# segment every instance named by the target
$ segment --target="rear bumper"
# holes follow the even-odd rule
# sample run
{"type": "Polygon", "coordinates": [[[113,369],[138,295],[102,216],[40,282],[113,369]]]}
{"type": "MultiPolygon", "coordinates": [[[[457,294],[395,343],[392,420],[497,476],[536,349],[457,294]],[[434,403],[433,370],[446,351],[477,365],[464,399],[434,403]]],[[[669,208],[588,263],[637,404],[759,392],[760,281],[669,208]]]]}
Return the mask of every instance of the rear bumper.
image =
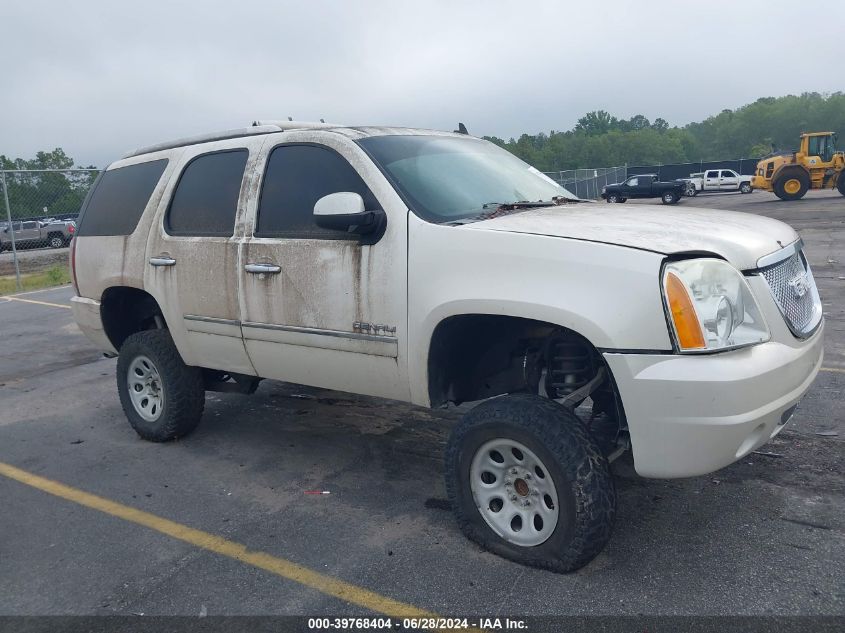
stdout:
{"type": "Polygon", "coordinates": [[[645,477],[671,478],[701,475],[726,466],[756,449],[780,432],[817,374],[823,359],[823,324],[813,336],[796,347],[773,341],[740,350],[708,355],[676,355],[604,354],[615,379],[625,410],[629,428],[636,472],[645,477]]]}
{"type": "Polygon", "coordinates": [[[74,318],[78,326],[85,336],[99,349],[108,354],[116,354],[117,352],[105,332],[103,327],[100,306],[100,302],[95,300],[84,297],[75,296],[71,298],[71,306],[74,318]]]}

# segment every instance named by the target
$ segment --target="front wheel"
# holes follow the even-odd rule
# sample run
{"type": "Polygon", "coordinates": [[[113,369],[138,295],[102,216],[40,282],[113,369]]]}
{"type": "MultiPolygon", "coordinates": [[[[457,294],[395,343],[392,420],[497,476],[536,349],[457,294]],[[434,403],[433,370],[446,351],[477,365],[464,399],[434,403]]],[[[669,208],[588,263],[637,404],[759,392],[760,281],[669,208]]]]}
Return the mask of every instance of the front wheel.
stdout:
{"type": "Polygon", "coordinates": [[[697,188],[696,187],[693,183],[689,183],[687,187],[686,188],[685,195],[689,197],[693,197],[697,196],[698,192],[697,188]]]}
{"type": "Polygon", "coordinates": [[[753,190],[751,183],[747,182],[742,182],[739,189],[740,193],[744,194],[748,194],[752,192],[753,190]]]}
{"type": "Polygon", "coordinates": [[[845,171],[841,172],[837,182],[837,188],[841,195],[845,196],[845,171]]]}
{"type": "Polygon", "coordinates": [[[663,204],[673,204],[677,202],[679,198],[675,192],[671,191],[666,191],[662,196],[662,200],[663,204]]]}
{"type": "Polygon", "coordinates": [[[616,203],[620,202],[621,198],[619,194],[613,193],[609,193],[611,194],[607,194],[606,201],[609,203],[616,203]]]}
{"type": "Polygon", "coordinates": [[[204,388],[201,368],[185,365],[167,330],[147,330],[130,335],[120,347],[117,369],[117,385],[122,407],[133,429],[144,439],[155,442],[165,442],[185,436],[192,432],[199,423],[204,406],[204,388]]]}
{"type": "Polygon", "coordinates": [[[571,572],[589,563],[603,548],[612,534],[616,505],[615,489],[607,460],[585,426],[572,412],[551,400],[528,394],[496,397],[473,408],[453,430],[446,447],[446,485],[449,498],[460,527],[468,537],[486,549],[520,563],[557,572],[571,572]]]}

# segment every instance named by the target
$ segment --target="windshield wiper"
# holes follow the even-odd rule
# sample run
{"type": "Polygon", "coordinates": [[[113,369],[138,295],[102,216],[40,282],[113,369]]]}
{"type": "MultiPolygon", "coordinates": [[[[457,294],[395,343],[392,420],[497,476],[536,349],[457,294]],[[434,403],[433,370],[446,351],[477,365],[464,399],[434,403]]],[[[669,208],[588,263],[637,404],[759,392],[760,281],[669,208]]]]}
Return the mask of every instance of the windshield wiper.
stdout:
{"type": "Polygon", "coordinates": [[[517,201],[504,203],[498,202],[492,202],[486,203],[481,207],[484,211],[479,214],[446,222],[443,224],[454,226],[476,222],[521,212],[527,210],[560,205],[570,203],[581,202],[580,199],[571,199],[560,196],[544,201],[545,200],[536,201],[517,201]]]}

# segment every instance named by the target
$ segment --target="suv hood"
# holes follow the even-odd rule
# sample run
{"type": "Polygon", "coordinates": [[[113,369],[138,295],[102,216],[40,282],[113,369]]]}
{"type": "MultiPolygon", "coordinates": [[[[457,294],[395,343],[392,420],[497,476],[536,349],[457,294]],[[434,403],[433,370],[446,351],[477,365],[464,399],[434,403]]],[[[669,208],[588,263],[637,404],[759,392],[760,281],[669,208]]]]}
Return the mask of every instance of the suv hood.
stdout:
{"type": "Polygon", "coordinates": [[[721,256],[741,270],[755,269],[758,258],[776,251],[798,239],[797,233],[789,226],[777,220],[746,213],[698,208],[677,208],[664,205],[632,205],[627,207],[586,204],[574,206],[549,207],[525,211],[465,225],[466,229],[515,232],[599,242],[647,250],[669,255],[684,252],[710,252],[721,256]]]}

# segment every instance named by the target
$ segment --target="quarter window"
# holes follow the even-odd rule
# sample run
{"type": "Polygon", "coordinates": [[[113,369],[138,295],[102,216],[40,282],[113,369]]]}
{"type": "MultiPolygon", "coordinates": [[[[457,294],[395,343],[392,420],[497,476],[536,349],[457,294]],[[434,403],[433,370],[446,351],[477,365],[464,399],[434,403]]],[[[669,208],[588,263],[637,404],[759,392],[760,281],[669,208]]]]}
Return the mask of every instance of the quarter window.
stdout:
{"type": "Polygon", "coordinates": [[[367,211],[379,208],[376,199],[354,168],[341,156],[329,148],[313,145],[283,145],[273,149],[269,157],[262,186],[255,235],[261,237],[277,237],[327,239],[350,239],[358,237],[345,232],[328,230],[315,225],[313,218],[314,205],[321,197],[338,192],[353,192],[361,195],[367,211]]]}
{"type": "Polygon", "coordinates": [[[192,160],[184,169],[174,192],[165,221],[165,226],[168,234],[184,236],[229,236],[233,234],[239,196],[248,154],[246,148],[201,155],[192,160]]]}
{"type": "Polygon", "coordinates": [[[129,235],[134,231],[145,208],[168,163],[168,159],[160,159],[108,170],[103,173],[95,184],[82,212],[78,235],[83,236],[129,235]]]}

